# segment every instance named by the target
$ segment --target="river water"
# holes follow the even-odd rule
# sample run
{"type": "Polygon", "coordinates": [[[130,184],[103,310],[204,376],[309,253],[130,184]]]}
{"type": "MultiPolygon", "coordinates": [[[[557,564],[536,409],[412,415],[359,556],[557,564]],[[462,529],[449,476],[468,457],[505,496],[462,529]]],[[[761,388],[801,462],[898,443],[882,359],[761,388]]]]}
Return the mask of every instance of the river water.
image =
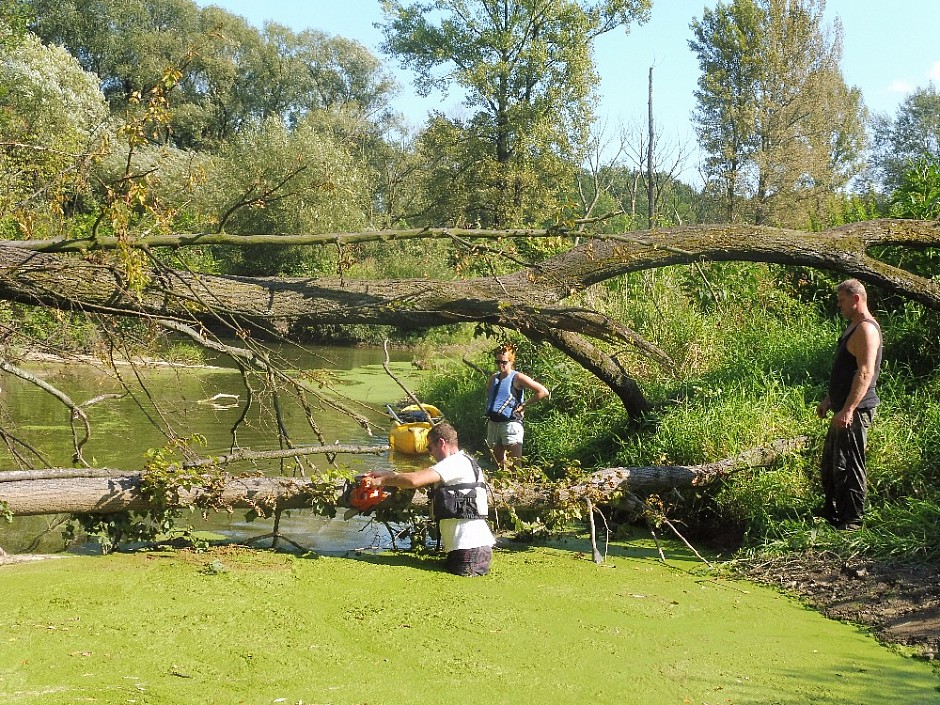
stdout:
{"type": "MultiPolygon", "coordinates": [[[[217,455],[230,451],[234,441],[240,449],[263,450],[279,449],[275,405],[264,378],[251,377],[252,401],[244,420],[233,435],[233,429],[249,398],[241,373],[225,358],[207,360],[208,367],[119,366],[117,373],[94,364],[26,363],[19,365],[68,394],[78,404],[103,394],[122,394],[121,399],[108,398],[86,408],[93,432],[82,453],[91,466],[140,471],[148,450],[165,447],[168,429],[178,436],[203,436],[206,445],[193,445],[201,456],[217,455]]],[[[406,395],[384,369],[385,352],[379,348],[315,347],[276,347],[271,354],[315,388],[369,419],[372,435],[352,419],[311,398],[314,416],[325,442],[349,445],[387,445],[390,424],[384,405],[401,403],[406,395]]],[[[30,459],[34,467],[70,467],[73,452],[68,409],[58,400],[32,384],[0,372],[0,425],[41,452],[44,460],[30,459]]],[[[386,544],[386,529],[358,516],[348,521],[314,516],[310,510],[295,510],[282,517],[279,529],[284,536],[312,551],[339,551],[386,544]]],[[[12,525],[0,524],[0,546],[9,552],[62,550],[61,517],[19,517],[12,525]]],[[[207,519],[186,516],[179,522],[241,541],[271,532],[272,520],[245,521],[243,511],[232,515],[214,514],[207,519]]],[[[386,453],[338,456],[337,464],[354,472],[393,467],[404,470],[425,467],[429,458],[386,453]]],[[[296,445],[318,443],[300,403],[289,399],[281,403],[279,411],[296,445]]],[[[390,351],[389,369],[411,390],[419,383],[421,373],[413,365],[410,351],[390,351]]],[[[8,449],[0,446],[0,471],[19,468],[8,449]]],[[[267,474],[278,474],[283,469],[275,462],[260,467],[267,474]]],[[[309,457],[320,468],[327,462],[323,455],[309,457]]],[[[293,462],[288,460],[282,472],[294,473],[293,462]]],[[[72,550],[93,551],[96,546],[85,544],[72,550]]],[[[253,469],[241,465],[232,471],[253,469]]]]}

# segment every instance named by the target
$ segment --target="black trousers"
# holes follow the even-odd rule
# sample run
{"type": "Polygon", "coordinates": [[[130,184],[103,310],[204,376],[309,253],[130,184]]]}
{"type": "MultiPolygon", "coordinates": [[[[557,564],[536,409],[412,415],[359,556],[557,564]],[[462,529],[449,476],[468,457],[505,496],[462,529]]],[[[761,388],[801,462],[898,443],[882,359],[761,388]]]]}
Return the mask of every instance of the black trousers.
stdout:
{"type": "Polygon", "coordinates": [[[825,441],[821,463],[821,477],[824,496],[823,514],[834,524],[847,524],[860,523],[864,516],[867,488],[866,455],[867,431],[874,417],[875,409],[857,409],[854,414],[852,425],[848,428],[836,428],[830,425],[825,441]]]}
{"type": "Polygon", "coordinates": [[[457,575],[468,577],[485,576],[489,571],[492,558],[492,550],[489,545],[470,549],[459,549],[451,551],[446,554],[445,565],[446,570],[457,575]]]}

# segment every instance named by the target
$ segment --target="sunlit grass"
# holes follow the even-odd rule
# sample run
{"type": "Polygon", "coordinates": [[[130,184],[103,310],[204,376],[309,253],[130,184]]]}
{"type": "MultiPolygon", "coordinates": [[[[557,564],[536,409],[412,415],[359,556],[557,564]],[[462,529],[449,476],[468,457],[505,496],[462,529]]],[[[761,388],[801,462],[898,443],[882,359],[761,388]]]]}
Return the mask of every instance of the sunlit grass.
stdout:
{"type": "MultiPolygon", "coordinates": [[[[879,390],[882,401],[869,434],[869,510],[864,530],[842,535],[812,515],[821,501],[818,474],[819,454],[827,423],[815,417],[815,405],[825,393],[836,340],[846,325],[832,306],[800,302],[778,290],[771,270],[759,265],[730,268],[732,294],[715,303],[689,296],[697,272],[681,267],[619,279],[593,294],[591,301],[627,323],[668,353],[677,365],[670,371],[626,348],[615,352],[656,407],[646,419],[629,419],[619,401],[595,378],[554,349],[525,342],[516,365],[552,389],[551,403],[533,406],[527,413],[525,454],[531,463],[560,472],[578,462],[585,468],[626,465],[693,464],[715,461],[781,438],[809,436],[808,448],[772,467],[739,472],[715,487],[699,489],[673,508],[684,522],[703,536],[734,527],[744,538],[746,549],[774,551],[816,548],[908,560],[936,559],[940,533],[936,512],[940,497],[940,379],[930,362],[937,354],[936,319],[906,307],[899,311],[875,311],[885,332],[885,358],[879,390]]],[[[430,382],[427,395],[447,401],[448,411],[469,446],[482,450],[484,377],[464,366],[430,382]]],[[[726,271],[716,265],[707,273],[714,277],[726,271]]],[[[487,354],[475,361],[489,370],[487,354]]]]}

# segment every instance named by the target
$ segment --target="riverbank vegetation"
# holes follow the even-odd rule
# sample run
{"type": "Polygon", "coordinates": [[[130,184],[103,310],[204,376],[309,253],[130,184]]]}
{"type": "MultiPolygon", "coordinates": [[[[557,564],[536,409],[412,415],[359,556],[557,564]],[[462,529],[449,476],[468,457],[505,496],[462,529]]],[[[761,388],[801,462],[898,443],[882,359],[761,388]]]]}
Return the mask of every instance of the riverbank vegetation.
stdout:
{"type": "MultiPolygon", "coordinates": [[[[625,132],[620,150],[604,151],[592,111],[597,85],[590,53],[594,37],[647,19],[649,1],[574,3],[566,13],[524,2],[504,3],[501,21],[473,2],[473,20],[494,26],[479,34],[460,31],[468,16],[441,2],[439,15],[407,3],[386,2],[385,52],[415,71],[421,90],[452,83],[467,92],[467,116],[433,115],[415,130],[388,109],[393,82],[382,60],[349,39],[270,25],[259,31],[234,14],[189,2],[101,2],[25,0],[4,5],[0,23],[0,328],[5,356],[16,363],[25,348],[92,353],[106,362],[139,354],[198,361],[205,351],[230,358],[243,376],[246,406],[264,405],[278,445],[290,448],[297,434],[283,418],[280,393],[302,410],[302,430],[326,444],[315,414],[359,413],[319,394],[328,383],[269,356],[268,341],[413,345],[427,362],[444,346],[465,347],[475,367],[489,370],[488,346],[508,337],[520,344],[520,367],[553,390],[552,401],[530,410],[525,474],[551,483],[602,465],[691,464],[716,460],[781,437],[809,435],[818,446],[770,468],[744,471],[711,488],[659,496],[646,520],[675,522],[691,535],[728,541],[746,551],[831,550],[912,561],[937,559],[937,317],[935,220],[940,214],[935,88],[918,89],[893,115],[867,122],[862,97],[841,76],[839,26],[826,26],[819,1],[733,0],[693,18],[700,75],[696,121],[704,157],[703,183],[691,186],[678,178],[687,165],[655,135],[625,132]],[[833,342],[843,326],[831,304],[833,284],[850,274],[866,279],[885,334],[884,401],[871,434],[871,513],[861,532],[838,534],[811,516],[819,500],[815,466],[823,428],[811,411],[824,390],[833,342]],[[505,45],[519,48],[510,60],[492,60],[505,45]]],[[[460,362],[435,370],[423,393],[446,411],[471,447],[481,450],[483,376],[460,362]]],[[[159,399],[139,395],[168,446],[193,434],[164,420],[159,399]]],[[[12,457],[24,467],[43,463],[15,429],[1,435],[12,457]]],[[[570,507],[557,516],[519,517],[521,528],[533,533],[584,516],[570,507]]],[[[81,405],[67,404],[73,434],[81,405]]],[[[75,439],[76,464],[88,463],[75,439]]]]}
{"type": "MultiPolygon", "coordinates": [[[[519,340],[518,367],[550,388],[551,401],[527,409],[526,473],[538,472],[551,482],[581,468],[662,465],[692,465],[732,456],[743,448],[760,447],[776,439],[806,435],[812,439],[809,448],[770,468],[758,468],[734,474],[716,485],[660,498],[670,515],[692,536],[726,549],[740,546],[740,556],[795,551],[831,551],[846,558],[858,554],[907,563],[940,561],[938,528],[937,417],[940,409],[929,396],[940,380],[931,359],[940,333],[940,318],[922,307],[873,294],[871,301],[885,333],[885,363],[878,389],[882,402],[869,437],[869,512],[864,529],[849,534],[836,531],[814,513],[821,502],[818,462],[826,427],[815,415],[815,404],[825,395],[834,344],[844,328],[830,288],[837,279],[800,280],[783,268],[754,265],[715,265],[704,271],[697,267],[677,268],[631,276],[592,293],[595,303],[617,308],[625,320],[644,320],[643,328],[677,363],[675,370],[636,361],[640,383],[658,403],[650,415],[632,420],[598,382],[555,350],[519,340]],[[695,287],[706,287],[706,277],[722,281],[722,300],[710,299],[695,287]]],[[[473,449],[485,456],[481,395],[485,380],[478,370],[464,364],[430,377],[423,395],[439,401],[473,449]]],[[[488,349],[472,360],[481,370],[492,368],[488,349]]]]}

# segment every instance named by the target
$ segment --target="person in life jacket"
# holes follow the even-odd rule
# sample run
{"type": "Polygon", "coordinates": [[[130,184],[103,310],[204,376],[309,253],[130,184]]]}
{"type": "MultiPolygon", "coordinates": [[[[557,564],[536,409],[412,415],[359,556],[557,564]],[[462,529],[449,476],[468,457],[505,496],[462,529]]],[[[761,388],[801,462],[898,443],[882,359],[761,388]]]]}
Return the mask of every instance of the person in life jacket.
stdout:
{"type": "Polygon", "coordinates": [[[486,434],[486,442],[499,466],[504,467],[507,455],[512,458],[521,458],[524,430],[522,422],[526,405],[548,397],[550,393],[544,386],[526,375],[514,369],[516,354],[516,346],[510,343],[503,343],[494,350],[494,360],[497,370],[489,379],[486,392],[487,401],[486,410],[487,425],[486,434]],[[526,402],[525,395],[526,390],[532,391],[532,397],[526,402]]]}
{"type": "Polygon", "coordinates": [[[412,472],[374,471],[365,475],[366,481],[376,487],[392,487],[402,489],[413,489],[435,485],[467,487],[467,492],[474,492],[476,511],[467,513],[468,518],[441,518],[439,523],[441,539],[446,553],[445,568],[452,573],[468,577],[481,576],[488,573],[492,559],[492,547],[496,541],[485,518],[488,514],[488,501],[483,474],[478,465],[460,449],[456,430],[448,422],[441,422],[429,430],[427,439],[429,451],[436,463],[428,468],[412,472]]]}

